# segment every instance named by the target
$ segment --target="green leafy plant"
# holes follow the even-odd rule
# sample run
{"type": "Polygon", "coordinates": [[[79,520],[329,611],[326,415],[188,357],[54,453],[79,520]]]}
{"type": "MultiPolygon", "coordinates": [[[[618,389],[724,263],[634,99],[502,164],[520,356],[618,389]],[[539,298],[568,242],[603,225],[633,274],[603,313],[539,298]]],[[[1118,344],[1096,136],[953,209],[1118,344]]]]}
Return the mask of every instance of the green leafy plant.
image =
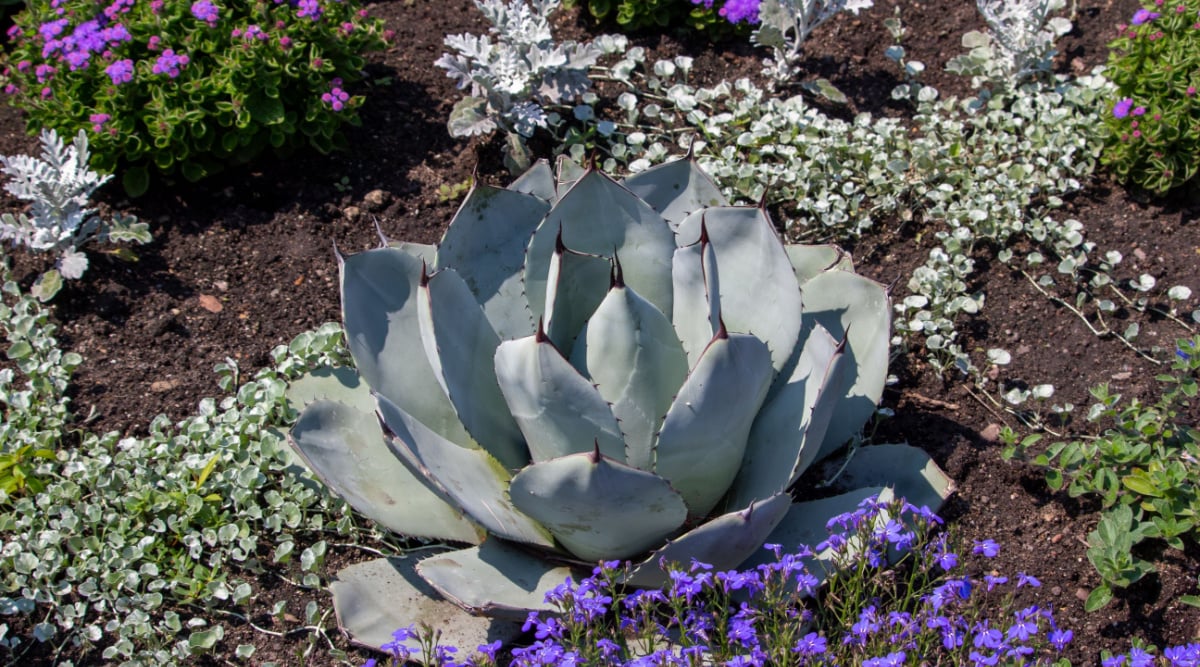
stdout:
{"type": "Polygon", "coordinates": [[[1172,0],[1138,10],[1129,24],[1117,26],[1120,34],[1109,46],[1111,51],[1106,75],[1116,84],[1117,90],[1105,119],[1108,135],[1102,160],[1118,178],[1155,192],[1161,193],[1192,180],[1200,167],[1200,99],[1196,96],[1200,86],[1200,0],[1172,0]]]}
{"type": "MultiPolygon", "coordinates": [[[[422,580],[466,611],[486,614],[543,608],[544,583],[601,559],[635,559],[626,582],[654,588],[667,580],[660,563],[698,558],[724,569],[744,562],[767,540],[786,543],[888,485],[922,505],[939,506],[950,484],[922,450],[904,445],[859,447],[837,481],[843,495],[795,504],[789,492],[805,470],[849,442],[875,410],[887,373],[890,312],[885,288],[854,273],[848,258],[832,246],[783,245],[763,208],[730,206],[692,159],[669,162],[619,182],[563,159],[556,174],[542,161],[507,189],[478,186],[468,195],[438,246],[388,246],[342,258],[342,300],[347,336],[358,372],[340,368],[292,385],[296,400],[309,403],[291,433],[291,443],[316,474],[361,512],[400,534],[477,545],[411,562],[384,558],[342,570],[332,594],[339,619],[357,642],[380,646],[394,629],[436,614],[452,615],[453,605],[436,606],[413,582],[422,580]]],[[[454,626],[488,622],[459,613],[454,626]]]]}
{"type": "Polygon", "coordinates": [[[3,75],[10,101],[25,112],[28,128],[52,128],[68,135],[88,131],[97,169],[110,173],[122,170],[124,186],[133,195],[147,189],[150,167],[196,180],[231,163],[248,161],[267,148],[289,149],[300,139],[323,152],[344,145],[339,130],[346,123],[356,124],[362,99],[343,90],[360,79],[364,53],[385,45],[381,22],[369,19],[354,0],[300,0],[296,2],[164,2],[160,0],[115,0],[106,6],[89,0],[37,1],[16,17],[3,75]]]}
{"type": "Polygon", "coordinates": [[[1089,420],[1111,420],[1114,425],[1098,437],[1041,447],[1039,434],[1021,438],[1012,430],[1003,431],[1004,458],[1027,460],[1045,469],[1048,486],[1056,491],[1065,488],[1071,497],[1096,496],[1107,509],[1096,531],[1089,535],[1089,558],[1103,579],[1102,584],[1093,591],[1087,603],[1090,610],[1102,607],[1112,599],[1112,587],[1125,588],[1153,570],[1149,564],[1133,555],[1132,550],[1145,539],[1160,539],[1174,549],[1184,550],[1185,540],[1194,538],[1200,506],[1200,431],[1184,419],[1184,412],[1198,393],[1197,375],[1200,370],[1200,338],[1180,341],[1173,372],[1157,377],[1165,390],[1153,405],[1134,400],[1122,406],[1120,395],[1112,393],[1106,384],[1091,389],[1098,402],[1089,410],[1089,420]]]}
{"type": "Polygon", "coordinates": [[[437,194],[439,201],[444,203],[460,199],[471,189],[473,182],[473,178],[469,177],[462,181],[455,183],[443,183],[438,186],[437,190],[437,194]]]}

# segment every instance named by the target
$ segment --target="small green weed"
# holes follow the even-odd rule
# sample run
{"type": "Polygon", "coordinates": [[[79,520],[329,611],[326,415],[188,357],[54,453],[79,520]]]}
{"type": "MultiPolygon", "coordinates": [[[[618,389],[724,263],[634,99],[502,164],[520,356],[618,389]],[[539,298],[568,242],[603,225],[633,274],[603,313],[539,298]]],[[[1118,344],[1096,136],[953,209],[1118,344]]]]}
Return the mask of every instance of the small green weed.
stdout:
{"type": "Polygon", "coordinates": [[[1154,570],[1152,566],[1133,555],[1132,550],[1145,539],[1160,539],[1174,549],[1184,550],[1184,539],[1194,534],[1200,502],[1200,431],[1185,422],[1184,412],[1198,393],[1197,375],[1200,370],[1200,337],[1180,341],[1172,372],[1157,377],[1164,390],[1157,402],[1147,405],[1135,399],[1122,406],[1120,394],[1113,393],[1107,385],[1099,385],[1090,391],[1097,401],[1088,414],[1089,421],[1110,420],[1114,425],[1098,437],[1039,447],[1040,435],[1021,437],[1008,428],[1001,434],[1004,459],[1028,460],[1045,471],[1047,483],[1054,490],[1066,489],[1070,497],[1098,496],[1106,510],[1096,530],[1090,533],[1088,557],[1104,581],[1090,595],[1085,606],[1090,610],[1100,609],[1111,600],[1113,587],[1124,588],[1154,570]]]}

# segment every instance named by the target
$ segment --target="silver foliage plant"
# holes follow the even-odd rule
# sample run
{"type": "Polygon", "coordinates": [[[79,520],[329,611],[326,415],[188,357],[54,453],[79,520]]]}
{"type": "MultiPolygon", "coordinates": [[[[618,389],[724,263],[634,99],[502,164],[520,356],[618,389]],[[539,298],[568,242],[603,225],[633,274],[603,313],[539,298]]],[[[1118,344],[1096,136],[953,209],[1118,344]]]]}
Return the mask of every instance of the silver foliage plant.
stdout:
{"type": "Polygon", "coordinates": [[[800,72],[799,64],[802,46],[814,29],[843,10],[855,13],[873,6],[873,0],[763,0],[759,6],[760,26],[752,34],[752,40],[755,45],[771,48],[774,57],[765,59],[763,74],[776,83],[784,83],[794,80],[800,72]]]}
{"type": "Polygon", "coordinates": [[[463,614],[523,618],[528,610],[545,608],[544,593],[574,571],[602,560],[631,560],[625,583],[651,588],[666,583],[663,561],[688,564],[693,558],[726,570],[765,555],[764,541],[794,547],[822,534],[828,518],[870,496],[894,493],[917,505],[939,506],[951,484],[921,450],[903,444],[859,447],[837,478],[844,494],[816,501],[794,502],[790,493],[804,472],[845,445],[874,413],[887,375],[891,311],[885,288],[855,273],[848,257],[832,246],[784,245],[763,208],[731,205],[692,159],[670,161],[620,181],[561,159],[557,175],[542,161],[508,188],[477,187],[468,195],[438,247],[392,243],[342,259],[341,282],[346,337],[357,369],[329,369],[292,385],[292,397],[307,406],[291,433],[292,444],[316,475],[361,512],[400,534],[469,545],[421,559],[381,559],[342,570],[332,590],[339,620],[356,641],[380,647],[396,628],[427,621],[455,645],[473,645],[519,634],[519,626],[463,614]]]}
{"type": "Polygon", "coordinates": [[[948,71],[972,77],[976,88],[986,83],[1002,87],[1013,87],[1031,79],[1048,77],[1052,70],[1052,59],[1057,53],[1055,41],[1072,30],[1071,21],[1064,17],[1052,15],[1066,7],[1066,0],[977,0],[977,6],[988,27],[987,32],[969,31],[962,38],[963,46],[970,49],[969,53],[953,58],[947,65],[948,71]]]}
{"type": "Polygon", "coordinates": [[[148,226],[129,216],[118,216],[111,222],[104,222],[87,204],[92,193],[111,178],[88,169],[89,154],[86,134],[81,129],[73,144],[65,144],[53,129],[41,133],[42,154],[40,158],[24,155],[0,156],[1,171],[12,179],[3,187],[18,198],[32,203],[29,213],[7,214],[0,215],[0,239],[38,251],[58,254],[56,268],[40,277],[32,292],[43,301],[51,299],[61,286],[61,279],[80,279],[88,267],[88,258],[79,248],[90,240],[118,242],[125,241],[144,243],[151,241],[148,226]]]}
{"type": "Polygon", "coordinates": [[[475,4],[491,24],[488,35],[459,34],[446,36],[444,43],[456,53],[445,53],[434,63],[456,81],[459,89],[470,89],[469,95],[455,104],[447,126],[452,137],[464,137],[502,131],[508,135],[507,155],[513,166],[523,169],[530,165],[524,141],[549,123],[547,106],[562,105],[578,99],[592,87],[588,72],[602,54],[622,52],[627,46],[624,36],[602,36],[591,42],[554,42],[548,18],[560,5],[559,0],[475,0],[475,4]]]}

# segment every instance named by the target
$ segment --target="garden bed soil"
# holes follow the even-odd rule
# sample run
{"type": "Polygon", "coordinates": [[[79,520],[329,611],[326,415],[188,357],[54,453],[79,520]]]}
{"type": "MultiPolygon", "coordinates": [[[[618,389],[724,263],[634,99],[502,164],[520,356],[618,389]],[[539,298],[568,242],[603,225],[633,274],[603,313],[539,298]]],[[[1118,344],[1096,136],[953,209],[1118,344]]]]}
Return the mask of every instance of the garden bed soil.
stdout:
{"type": "MultiPolygon", "coordinates": [[[[432,62],[443,52],[443,35],[486,28],[469,0],[406,0],[369,5],[396,35],[390,47],[370,60],[362,127],[349,129],[349,152],[326,156],[300,152],[285,159],[269,158],[198,184],[158,182],[146,196],[129,201],[112,185],[101,196],[104,207],[132,213],[151,224],[155,241],[137,249],[135,264],[93,249],[85,278],[68,283],[52,304],[61,344],[85,357],[71,385],[71,405],[90,430],[143,434],[154,416],[187,417],[203,397],[221,395],[213,367],[231,357],[247,375],[269,363],[269,351],[305,330],[340,318],[334,243],[348,254],[378,245],[377,227],[390,239],[436,243],[458,204],[438,196],[438,186],[460,184],[473,175],[495,184],[507,184],[498,141],[451,139],[444,123],[460,93],[432,62]]],[[[939,377],[915,352],[892,368],[900,379],[883,400],[896,414],[882,425],[878,441],[907,441],[927,449],[957,483],[957,492],[943,511],[967,540],[993,538],[1004,546],[994,568],[1013,577],[1019,570],[1041,578],[1041,589],[1023,589],[1020,602],[1054,607],[1060,625],[1076,633],[1069,655],[1076,665],[1098,664],[1099,650],[1127,650],[1132,637],[1166,647],[1200,637],[1200,611],[1177,601],[1197,591],[1198,551],[1150,553],[1160,568],[1097,614],[1083,611],[1082,597],[1100,581],[1085,557],[1085,537],[1097,522],[1097,506],[1050,493],[1037,470],[1001,461],[995,428],[1019,423],[976,395],[957,377],[939,377]]],[[[1124,396],[1154,402],[1159,369],[1113,340],[1094,337],[1080,320],[1036,293],[1023,277],[983,254],[974,286],[987,294],[986,308],[969,326],[968,349],[1007,348],[1014,356],[1003,378],[1056,385],[1055,401],[1078,405],[1067,432],[1086,432],[1087,388],[1106,381],[1124,396]]],[[[1089,240],[1128,258],[1118,271],[1126,278],[1145,272],[1168,284],[1187,284],[1200,294],[1200,206],[1179,197],[1147,198],[1101,178],[1070,200],[1064,213],[1085,223],[1089,240]]],[[[806,68],[829,79],[852,99],[847,107],[828,110],[845,118],[859,111],[902,116],[888,94],[899,80],[881,51],[891,40],[882,25],[897,0],[881,0],[869,12],[835,17],[808,42],[806,68]]],[[[266,633],[234,621],[222,644],[229,651],[199,660],[200,664],[231,664],[234,645],[253,644],[253,663],[332,665],[322,638],[266,613],[275,599],[287,599],[297,615],[309,599],[330,607],[325,592],[301,589],[282,573],[264,576],[249,615],[266,633]]],[[[927,63],[927,81],[947,94],[966,94],[967,82],[941,72],[947,60],[961,52],[960,35],[983,26],[972,3],[961,0],[902,2],[908,57],[927,63]]],[[[853,247],[859,271],[894,287],[894,298],[904,298],[906,279],[932,248],[930,239],[887,221],[853,247]]],[[[1081,74],[1106,61],[1106,42],[1138,6],[1135,0],[1080,0],[1074,31],[1060,42],[1059,72],[1081,74]]],[[[709,44],[685,32],[635,36],[659,55],[695,55],[695,75],[701,83],[757,74],[759,53],[744,43],[709,44]]],[[[0,153],[38,153],[18,113],[0,107],[0,153]]],[[[1183,332],[1167,320],[1141,319],[1142,340],[1170,349],[1183,332]]],[[[599,30],[571,9],[555,19],[558,38],[583,38],[599,30]]],[[[44,260],[14,253],[15,274],[26,287],[47,264],[44,260]]],[[[324,573],[369,556],[354,548],[333,548],[324,573]]],[[[354,649],[331,628],[329,639],[361,662],[372,654],[354,649]]],[[[102,663],[97,653],[69,656],[77,665],[102,663]]],[[[5,196],[4,209],[16,210],[21,204],[5,196]]]]}

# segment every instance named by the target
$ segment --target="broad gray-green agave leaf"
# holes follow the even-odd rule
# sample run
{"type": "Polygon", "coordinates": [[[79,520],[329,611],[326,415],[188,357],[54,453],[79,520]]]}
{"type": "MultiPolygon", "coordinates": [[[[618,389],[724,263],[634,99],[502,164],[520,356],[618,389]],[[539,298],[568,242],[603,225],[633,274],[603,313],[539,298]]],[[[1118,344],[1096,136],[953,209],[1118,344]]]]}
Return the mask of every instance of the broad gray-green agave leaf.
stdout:
{"type": "Polygon", "coordinates": [[[847,442],[874,412],[887,374],[891,304],[883,287],[854,273],[848,259],[830,246],[784,246],[762,208],[730,206],[693,161],[684,158],[619,181],[564,161],[555,172],[541,162],[505,190],[481,185],[470,192],[438,247],[393,244],[341,259],[344,326],[359,376],[329,371],[297,382],[292,395],[307,406],[289,438],[310,469],[362,513],[400,534],[469,545],[410,564],[394,557],[343,571],[333,589],[340,621],[358,643],[379,646],[396,627],[424,621],[446,630],[442,642],[469,646],[502,638],[516,626],[495,623],[449,624],[447,606],[499,618],[545,607],[541,595],[580,564],[619,559],[635,562],[627,583],[655,587],[666,580],[659,561],[698,559],[721,568],[735,568],[759,551],[765,541],[788,543],[887,486],[918,504],[939,505],[951,486],[921,450],[899,445],[861,448],[852,463],[857,490],[842,499],[792,503],[790,489],[809,466],[847,442]]]}

